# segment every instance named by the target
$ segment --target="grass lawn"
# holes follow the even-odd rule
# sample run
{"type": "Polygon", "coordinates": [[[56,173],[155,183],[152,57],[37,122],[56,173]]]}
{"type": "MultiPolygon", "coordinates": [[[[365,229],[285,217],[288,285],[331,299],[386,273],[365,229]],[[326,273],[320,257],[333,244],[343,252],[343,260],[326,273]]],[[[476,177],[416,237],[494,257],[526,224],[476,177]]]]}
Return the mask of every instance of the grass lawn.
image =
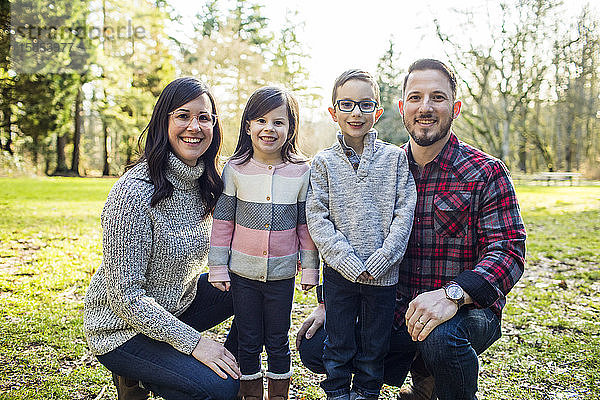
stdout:
{"type": "MultiPolygon", "coordinates": [[[[48,178],[30,179],[0,178],[0,399],[117,399],[109,374],[88,351],[82,332],[82,300],[90,278],[101,261],[101,233],[98,217],[113,179],[48,178]]],[[[528,234],[528,259],[526,273],[510,295],[503,322],[503,337],[481,356],[480,399],[599,399],[600,392],[600,186],[553,187],[537,186],[517,187],[528,234]]],[[[294,351],[295,373],[291,399],[318,399],[323,394],[317,386],[320,378],[304,369],[294,351]]],[[[315,302],[313,290],[307,295],[297,291],[293,315],[292,338],[315,302]]],[[[216,337],[223,337],[226,327],[222,326],[211,332],[216,337]]],[[[382,398],[393,398],[394,389],[385,388],[382,398]]]]}

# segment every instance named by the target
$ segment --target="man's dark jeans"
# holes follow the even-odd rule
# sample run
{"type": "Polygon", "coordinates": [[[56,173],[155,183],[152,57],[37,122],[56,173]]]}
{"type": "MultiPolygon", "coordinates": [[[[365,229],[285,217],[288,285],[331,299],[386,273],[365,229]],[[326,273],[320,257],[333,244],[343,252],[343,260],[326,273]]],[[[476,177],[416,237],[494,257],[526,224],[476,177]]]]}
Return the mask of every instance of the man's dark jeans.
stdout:
{"type": "MultiPolygon", "coordinates": [[[[428,369],[435,378],[437,396],[439,400],[476,400],[477,382],[479,367],[477,355],[482,353],[501,336],[500,323],[495,314],[488,309],[475,309],[464,307],[450,320],[436,327],[423,342],[413,342],[404,324],[401,329],[392,331],[389,351],[385,358],[384,373],[384,382],[389,385],[399,387],[403,384],[416,353],[420,353],[428,369]]],[[[301,359],[304,365],[315,373],[325,373],[323,362],[323,344],[327,335],[321,327],[311,339],[303,338],[299,350],[301,359]]]]}
{"type": "Polygon", "coordinates": [[[327,375],[321,386],[328,396],[334,397],[349,393],[352,374],[354,372],[353,390],[366,397],[377,397],[383,383],[383,362],[389,347],[395,301],[395,286],[376,286],[350,282],[330,267],[325,267],[323,274],[323,293],[327,315],[325,327],[328,334],[325,340],[322,359],[327,375]]]}
{"type": "Polygon", "coordinates": [[[233,298],[237,326],[239,334],[239,359],[240,368],[243,378],[255,375],[261,372],[261,360],[260,356],[264,345],[268,356],[268,372],[273,376],[290,374],[291,364],[291,354],[289,346],[289,331],[291,323],[291,313],[294,291],[295,278],[264,282],[245,278],[231,273],[231,290],[233,298]]]}
{"type": "MultiPolygon", "coordinates": [[[[168,400],[182,400],[235,399],[239,388],[239,381],[232,378],[222,379],[206,366],[190,355],[183,354],[165,342],[157,341],[141,334],[140,333],[111,352],[98,356],[99,361],[111,371],[119,375],[142,381],[146,388],[168,400]]],[[[233,315],[233,307],[230,293],[220,291],[207,282],[207,274],[201,274],[196,297],[190,306],[178,319],[202,332],[215,326],[233,315]]],[[[233,324],[224,346],[237,356],[237,330],[233,324]]]]}

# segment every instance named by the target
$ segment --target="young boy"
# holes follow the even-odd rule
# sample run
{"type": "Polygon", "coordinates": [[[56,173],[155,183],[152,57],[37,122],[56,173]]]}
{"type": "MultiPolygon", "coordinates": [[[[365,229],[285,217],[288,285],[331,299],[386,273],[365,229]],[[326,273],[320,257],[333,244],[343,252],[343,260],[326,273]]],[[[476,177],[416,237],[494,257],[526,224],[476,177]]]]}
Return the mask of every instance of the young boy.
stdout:
{"type": "Polygon", "coordinates": [[[340,127],[335,145],[316,154],[312,166],[306,206],[309,231],[324,261],[323,282],[323,294],[326,312],[325,329],[327,333],[323,355],[327,376],[321,385],[330,400],[377,399],[383,382],[383,359],[388,349],[395,304],[395,286],[398,280],[398,266],[404,254],[411,230],[416,197],[415,183],[409,170],[406,153],[398,147],[378,140],[373,126],[384,110],[379,105],[379,86],[369,73],[353,69],[345,72],[338,77],[334,85],[330,114],[340,127]],[[355,375],[351,391],[352,371],[355,375]]]}

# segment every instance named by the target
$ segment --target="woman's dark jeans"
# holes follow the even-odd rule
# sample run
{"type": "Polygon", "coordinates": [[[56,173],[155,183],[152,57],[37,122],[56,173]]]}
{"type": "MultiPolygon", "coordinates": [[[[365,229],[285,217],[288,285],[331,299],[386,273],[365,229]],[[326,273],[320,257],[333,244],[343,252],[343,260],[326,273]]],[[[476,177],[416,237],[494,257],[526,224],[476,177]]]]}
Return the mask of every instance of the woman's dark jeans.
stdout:
{"type": "MultiPolygon", "coordinates": [[[[143,382],[144,387],[168,400],[179,400],[192,399],[196,400],[221,399],[226,400],[235,399],[239,388],[239,381],[228,376],[227,379],[222,379],[209,368],[190,355],[183,354],[165,342],[157,341],[141,334],[139,334],[114,350],[98,357],[99,361],[114,373],[143,382]]],[[[213,287],[207,280],[207,274],[202,274],[199,279],[196,297],[188,309],[178,318],[201,332],[214,327],[233,315],[233,307],[230,293],[221,291],[213,287]]],[[[225,345],[237,357],[237,331],[233,323],[225,345]]]]}
{"type": "MultiPolygon", "coordinates": [[[[500,322],[495,314],[489,309],[476,309],[464,307],[451,319],[435,328],[423,342],[413,342],[404,324],[399,330],[392,330],[389,353],[385,357],[384,372],[384,384],[399,387],[403,384],[416,353],[420,353],[427,368],[435,378],[436,393],[439,400],[476,400],[479,365],[477,355],[482,353],[501,336],[500,322]]],[[[307,368],[316,373],[325,373],[323,362],[323,344],[327,335],[321,327],[311,339],[303,338],[299,351],[302,362],[307,368]]]]}
{"type": "Polygon", "coordinates": [[[328,334],[324,344],[323,363],[328,375],[321,385],[328,396],[332,397],[349,394],[352,375],[354,371],[353,390],[364,397],[376,399],[383,383],[384,365],[384,358],[388,351],[394,313],[396,286],[376,286],[351,282],[330,267],[325,267],[323,273],[323,292],[327,318],[324,326],[328,334]]]}
{"type": "Polygon", "coordinates": [[[268,372],[273,375],[285,375],[290,373],[291,363],[291,355],[289,347],[289,331],[291,323],[291,312],[294,290],[295,278],[264,282],[245,278],[231,273],[231,288],[238,331],[239,349],[239,363],[242,374],[248,378],[261,372],[261,361],[260,357],[264,344],[268,357],[268,372]]]}

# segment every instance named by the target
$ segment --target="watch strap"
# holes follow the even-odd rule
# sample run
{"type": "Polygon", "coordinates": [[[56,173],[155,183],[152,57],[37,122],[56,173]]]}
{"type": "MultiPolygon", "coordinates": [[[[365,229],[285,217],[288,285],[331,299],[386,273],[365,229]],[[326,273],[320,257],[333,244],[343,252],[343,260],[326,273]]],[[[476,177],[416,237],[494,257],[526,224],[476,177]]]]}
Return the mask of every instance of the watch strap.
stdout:
{"type": "Polygon", "coordinates": [[[443,286],[443,288],[445,292],[446,298],[454,302],[458,307],[459,308],[463,306],[465,302],[464,293],[464,289],[457,283],[453,281],[449,282],[443,286]],[[460,298],[456,299],[452,298],[448,295],[448,287],[454,285],[455,285],[461,288],[463,294],[460,298]]]}

